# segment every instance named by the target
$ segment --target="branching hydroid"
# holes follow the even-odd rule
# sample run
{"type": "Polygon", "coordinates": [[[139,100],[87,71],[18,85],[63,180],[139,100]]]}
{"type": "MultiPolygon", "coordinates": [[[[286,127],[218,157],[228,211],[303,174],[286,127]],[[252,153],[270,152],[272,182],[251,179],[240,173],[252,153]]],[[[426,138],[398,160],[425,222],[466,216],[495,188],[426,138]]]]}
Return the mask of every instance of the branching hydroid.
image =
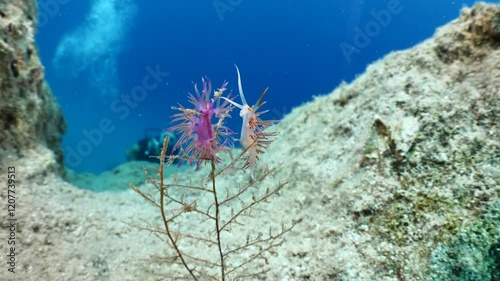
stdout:
{"type": "MultiPolygon", "coordinates": [[[[228,147],[228,137],[233,133],[224,124],[224,119],[229,116],[233,102],[229,96],[222,98],[227,86],[226,81],[210,98],[211,86],[209,79],[203,79],[203,89],[200,94],[195,84],[195,95],[190,94],[189,99],[194,108],[186,108],[180,105],[174,109],[181,111],[173,117],[176,124],[173,128],[180,136],[179,141],[176,146],[181,153],[177,155],[165,155],[169,137],[165,138],[162,151],[158,158],[160,167],[150,167],[144,169],[151,190],[145,185],[140,188],[132,184],[129,186],[160,211],[162,221],[160,225],[150,224],[142,228],[151,232],[168,245],[171,250],[169,255],[152,258],[157,262],[181,265],[182,271],[172,269],[170,279],[217,280],[247,280],[258,276],[269,269],[267,255],[284,242],[284,235],[291,230],[298,221],[293,221],[286,224],[277,224],[266,229],[252,229],[251,225],[244,224],[247,218],[257,219],[263,215],[262,205],[275,195],[285,186],[286,182],[274,182],[268,178],[275,173],[276,168],[265,168],[259,174],[248,179],[245,170],[248,166],[248,154],[250,150],[258,148],[258,141],[265,141],[267,147],[275,133],[262,132],[265,127],[252,127],[260,137],[245,145],[236,157],[228,147]],[[196,170],[189,180],[182,180],[177,176],[172,176],[167,181],[164,171],[166,165],[171,165],[175,159],[188,164],[196,164],[196,170]],[[203,169],[204,163],[209,165],[203,169]]],[[[271,126],[272,122],[266,122],[259,119],[261,123],[271,126]]]]}

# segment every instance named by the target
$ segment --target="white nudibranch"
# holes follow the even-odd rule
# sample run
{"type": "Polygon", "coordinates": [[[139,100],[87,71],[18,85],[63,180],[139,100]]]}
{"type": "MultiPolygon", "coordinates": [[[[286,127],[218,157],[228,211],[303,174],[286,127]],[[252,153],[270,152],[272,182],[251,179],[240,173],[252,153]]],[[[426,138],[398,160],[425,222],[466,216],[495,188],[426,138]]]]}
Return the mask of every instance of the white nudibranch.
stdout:
{"type": "Polygon", "coordinates": [[[259,103],[269,88],[265,89],[258,100],[256,104],[251,107],[247,103],[243,92],[240,72],[237,66],[235,65],[238,77],[238,84],[239,94],[243,104],[239,104],[231,100],[224,97],[221,97],[236,107],[240,108],[240,115],[243,120],[241,130],[240,141],[242,148],[248,152],[248,156],[246,162],[245,167],[253,168],[258,160],[258,154],[264,153],[264,149],[272,142],[267,138],[276,135],[276,133],[264,133],[265,128],[271,126],[278,121],[275,120],[267,121],[260,120],[259,116],[268,111],[257,112],[257,110],[265,104],[265,102],[259,103]]]}

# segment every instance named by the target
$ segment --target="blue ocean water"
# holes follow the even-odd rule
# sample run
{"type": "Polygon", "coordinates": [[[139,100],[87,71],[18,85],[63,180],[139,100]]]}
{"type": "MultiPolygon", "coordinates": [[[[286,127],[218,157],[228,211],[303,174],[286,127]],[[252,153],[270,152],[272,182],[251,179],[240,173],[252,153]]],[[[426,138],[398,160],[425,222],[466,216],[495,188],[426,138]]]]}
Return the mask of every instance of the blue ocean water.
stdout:
{"type": "MultiPolygon", "coordinates": [[[[98,173],[112,168],[126,161],[125,151],[144,136],[146,129],[152,128],[160,130],[170,126],[170,116],[175,112],[170,108],[180,103],[187,106],[187,92],[192,92],[191,81],[200,83],[203,76],[208,76],[216,88],[227,78],[230,88],[237,92],[237,75],[233,64],[237,64],[242,74],[243,86],[247,100],[251,104],[258,98],[263,89],[270,87],[266,99],[269,119],[281,118],[293,108],[312,99],[313,95],[327,94],[343,80],[350,82],[365,70],[366,66],[389,52],[408,48],[432,36],[436,28],[456,18],[464,5],[471,6],[475,1],[388,0],[370,1],[283,0],[279,1],[247,0],[181,1],[125,0],[39,0],[40,22],[37,39],[47,79],[63,110],[68,126],[63,145],[67,166],[75,171],[98,173]]],[[[236,110],[227,125],[237,132],[242,124],[236,110]]]]}

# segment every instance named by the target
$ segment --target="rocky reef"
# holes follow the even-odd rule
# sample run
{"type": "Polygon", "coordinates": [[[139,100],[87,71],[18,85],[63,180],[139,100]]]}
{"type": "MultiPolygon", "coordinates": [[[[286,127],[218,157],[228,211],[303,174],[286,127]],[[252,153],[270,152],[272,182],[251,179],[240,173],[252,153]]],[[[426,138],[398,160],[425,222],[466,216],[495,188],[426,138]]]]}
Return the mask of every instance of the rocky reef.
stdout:
{"type": "Polygon", "coordinates": [[[44,78],[44,68],[40,61],[34,37],[36,32],[37,24],[37,5],[35,0],[14,1],[0,0],[0,129],[2,133],[0,140],[0,164],[9,164],[7,162],[20,157],[29,157],[27,152],[37,146],[48,147],[54,154],[55,161],[53,168],[58,174],[64,174],[63,155],[60,146],[62,135],[67,128],[61,111],[44,78]]]}
{"type": "Polygon", "coordinates": [[[304,258],[292,260],[293,268],[282,272],[281,276],[293,276],[298,279],[333,280],[500,280],[500,84],[500,6],[478,3],[472,8],[464,8],[459,18],[437,30],[434,37],[408,50],[394,52],[368,67],[365,73],[350,84],[342,84],[329,95],[318,97],[312,102],[293,111],[281,124],[281,138],[272,148],[271,159],[286,159],[281,179],[296,177],[292,184],[300,192],[294,200],[304,210],[314,209],[306,219],[301,238],[293,242],[310,241],[311,246],[301,246],[291,252],[304,258]],[[311,260],[317,266],[311,270],[311,260]]]}
{"type": "MultiPolygon", "coordinates": [[[[288,114],[277,127],[279,136],[262,159],[262,165],[282,165],[271,181],[290,183],[265,208],[269,216],[248,221],[249,231],[253,233],[283,219],[304,218],[278,250],[268,257],[270,270],[261,280],[379,280],[388,281],[423,280],[500,280],[500,68],[500,5],[479,3],[470,8],[464,8],[457,19],[438,29],[433,37],[407,50],[393,52],[371,65],[352,83],[343,83],[330,94],[318,97],[288,114]]],[[[132,191],[96,193],[79,189],[59,178],[51,167],[57,154],[41,146],[35,146],[22,158],[13,162],[24,174],[20,181],[19,196],[24,202],[18,236],[20,261],[17,267],[20,280],[136,280],[169,279],[169,273],[174,266],[167,261],[143,262],[151,255],[165,255],[166,249],[155,236],[131,225],[159,223],[159,214],[132,191]]],[[[2,148],[21,151],[33,142],[57,145],[55,132],[61,133],[65,127],[51,95],[44,97],[43,70],[38,61],[32,39],[34,5],[26,1],[14,4],[0,3],[1,26],[0,59],[5,63],[0,68],[1,94],[1,126],[13,135],[1,141],[2,148]],[[23,36],[10,34],[7,22],[17,23],[15,31],[23,36]],[[44,119],[58,121],[44,127],[40,122],[44,119]],[[34,141],[29,130],[42,132],[34,141]],[[40,112],[28,111],[29,104],[40,112]]],[[[180,173],[175,181],[183,183],[208,174],[202,168],[197,172],[180,173]]],[[[119,170],[120,183],[127,182],[123,174],[137,175],[119,170]]],[[[232,233],[233,239],[245,239],[246,233],[232,233]]],[[[245,179],[228,177],[227,184],[245,179]]],[[[1,228],[0,237],[7,237],[6,229],[1,228]]],[[[0,201],[5,202],[4,193],[0,193],[0,201]]],[[[0,252],[4,251],[5,243],[0,243],[0,252]]]]}

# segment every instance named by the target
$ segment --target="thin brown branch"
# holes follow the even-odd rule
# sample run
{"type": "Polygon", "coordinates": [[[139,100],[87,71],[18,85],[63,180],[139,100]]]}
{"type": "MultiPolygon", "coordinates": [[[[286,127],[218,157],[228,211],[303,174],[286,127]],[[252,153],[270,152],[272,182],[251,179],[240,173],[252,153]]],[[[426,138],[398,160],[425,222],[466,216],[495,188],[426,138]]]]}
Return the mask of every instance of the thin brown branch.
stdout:
{"type": "Polygon", "coordinates": [[[230,163],[220,170],[215,173],[214,176],[215,177],[216,177],[228,170],[228,169],[233,168],[235,167],[237,162],[241,159],[242,159],[245,154],[253,145],[257,143],[256,139],[252,144],[247,147],[241,151],[241,152],[237,157],[232,159],[230,163]]]}
{"type": "Polygon", "coordinates": [[[166,187],[179,188],[189,189],[201,191],[205,192],[212,193],[213,191],[209,189],[195,186],[188,185],[176,184],[167,184],[166,187]]]}
{"type": "MultiPolygon", "coordinates": [[[[189,211],[194,212],[195,212],[204,216],[205,216],[210,219],[215,220],[215,217],[211,215],[207,212],[198,209],[198,208],[194,208],[189,211]]],[[[184,202],[185,201],[179,200],[171,196],[164,194],[162,194],[162,197],[166,197],[172,201],[182,206],[188,205],[184,202]]],[[[178,215],[178,216],[185,212],[181,211],[178,215]]],[[[173,219],[169,219],[170,222],[173,219]]]]}
{"type": "Polygon", "coordinates": [[[280,183],[276,188],[271,191],[266,192],[263,196],[259,198],[255,198],[251,203],[246,206],[243,207],[235,214],[225,223],[223,225],[221,228],[221,232],[225,228],[232,223],[242,214],[252,207],[262,202],[267,199],[274,194],[275,194],[284,187],[287,183],[287,182],[283,183],[280,183]]]}
{"type": "Polygon", "coordinates": [[[195,256],[184,253],[184,256],[192,260],[197,262],[199,265],[204,266],[209,266],[215,268],[219,268],[222,266],[218,263],[216,263],[209,261],[209,260],[196,257],[195,256]]]}
{"type": "Polygon", "coordinates": [[[212,185],[214,198],[214,203],[216,215],[215,216],[215,228],[217,239],[217,245],[219,253],[220,260],[221,280],[224,281],[225,279],[225,270],[224,255],[222,250],[221,237],[221,230],[222,230],[219,225],[220,221],[220,206],[218,200],[215,179],[215,161],[216,160],[212,159],[211,164],[212,171],[211,172],[212,185]]]}
{"type": "Polygon", "coordinates": [[[128,185],[136,192],[143,197],[143,198],[154,206],[160,208],[160,206],[150,197],[133,184],[131,183],[128,185]]]}
{"type": "Polygon", "coordinates": [[[296,225],[302,221],[302,219],[296,220],[298,221],[293,221],[289,228],[282,225],[281,229],[277,234],[273,235],[272,234],[270,229],[268,238],[263,239],[259,239],[259,238],[249,241],[249,237],[247,237],[247,241],[244,246],[237,247],[233,249],[226,252],[226,255],[228,255],[242,251],[246,250],[250,247],[255,247],[260,248],[258,252],[239,265],[234,267],[230,270],[228,270],[228,274],[244,266],[244,265],[261,256],[266,252],[269,252],[272,248],[280,246],[285,242],[284,235],[292,230],[296,225]],[[267,247],[262,247],[262,245],[267,245],[267,247]],[[279,240],[279,243],[274,241],[279,240]]]}
{"type": "Polygon", "coordinates": [[[265,252],[269,252],[272,248],[277,247],[283,244],[285,240],[284,238],[277,243],[272,243],[270,244],[266,247],[260,248],[258,252],[250,257],[245,261],[236,266],[231,269],[227,270],[227,274],[230,274],[235,271],[247,264],[260,257],[264,258],[263,255],[265,252]]]}
{"type": "Polygon", "coordinates": [[[220,203],[221,205],[225,204],[230,201],[236,199],[234,198],[239,198],[241,194],[242,194],[246,191],[251,187],[256,185],[259,183],[264,181],[268,176],[276,171],[276,168],[272,168],[264,173],[264,174],[257,179],[253,180],[243,188],[238,191],[237,193],[232,196],[227,198],[220,203]]]}
{"type": "Polygon", "coordinates": [[[191,268],[187,264],[182,253],[177,245],[176,241],[172,235],[170,230],[165,211],[164,206],[164,193],[165,189],[164,184],[164,162],[169,138],[167,134],[164,141],[163,146],[161,153],[159,178],[160,176],[160,207],[162,218],[164,223],[165,229],[174,249],[181,260],[183,265],[194,279],[194,280],[198,280],[191,268]]]}
{"type": "Polygon", "coordinates": [[[264,269],[253,272],[252,273],[240,274],[234,277],[234,280],[254,280],[258,278],[261,275],[271,270],[269,269],[271,268],[264,268],[264,269]]]}

